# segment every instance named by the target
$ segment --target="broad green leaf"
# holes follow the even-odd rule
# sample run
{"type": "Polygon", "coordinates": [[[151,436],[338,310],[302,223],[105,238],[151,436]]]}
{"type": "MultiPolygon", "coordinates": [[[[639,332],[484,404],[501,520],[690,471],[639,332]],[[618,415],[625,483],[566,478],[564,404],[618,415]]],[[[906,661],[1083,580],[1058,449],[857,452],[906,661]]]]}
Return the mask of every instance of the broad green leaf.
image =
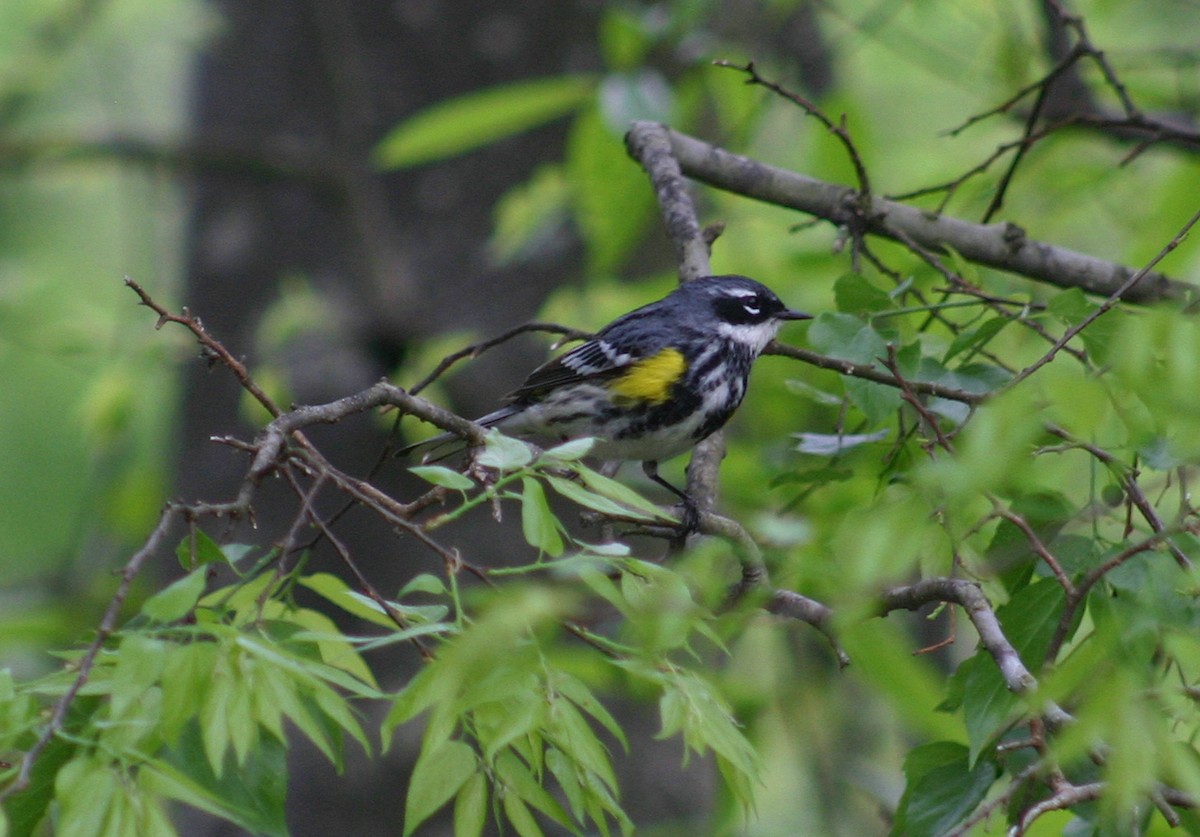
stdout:
{"type": "Polygon", "coordinates": [[[505,84],[476,91],[430,106],[393,128],[375,149],[374,157],[377,165],[386,170],[406,167],[451,157],[541,125],[574,111],[591,97],[595,83],[594,77],[586,75],[565,75],[556,77],[505,84]]]}
{"type": "Polygon", "coordinates": [[[846,377],[843,382],[851,401],[865,416],[870,426],[877,426],[892,419],[903,400],[899,388],[854,377],[846,377]]]}
{"type": "Polygon", "coordinates": [[[885,348],[881,340],[874,351],[863,353],[856,339],[865,328],[869,330],[858,317],[844,313],[823,312],[813,319],[807,333],[808,340],[814,348],[823,353],[860,362],[875,363],[880,354],[880,348],[886,356],[885,348]]]}
{"type": "Polygon", "coordinates": [[[529,464],[534,457],[530,447],[520,440],[505,436],[494,428],[487,432],[485,447],[476,457],[476,462],[480,465],[503,471],[510,471],[519,469],[529,464]]]}
{"type": "Polygon", "coordinates": [[[998,774],[996,766],[991,760],[980,760],[973,768],[969,766],[967,749],[960,744],[948,742],[935,742],[917,748],[910,752],[905,762],[906,787],[891,834],[895,837],[939,837],[959,823],[982,801],[998,774]]]}
{"type": "Polygon", "coordinates": [[[860,273],[846,273],[835,280],[834,287],[835,303],[838,311],[849,314],[865,314],[892,309],[896,305],[887,292],[875,286],[860,273]]]}
{"type": "Polygon", "coordinates": [[[208,569],[204,566],[200,566],[182,578],[177,580],[145,601],[141,609],[142,613],[152,620],[163,623],[169,623],[181,619],[193,610],[204,591],[208,569]]]}
{"type": "Polygon", "coordinates": [[[548,505],[542,485],[533,477],[524,477],[522,481],[521,517],[523,534],[527,542],[541,552],[556,557],[562,554],[564,546],[557,520],[548,505]]]}
{"type": "Polygon", "coordinates": [[[479,763],[476,753],[469,745],[457,740],[448,740],[431,750],[423,750],[414,767],[405,803],[404,835],[414,834],[419,825],[456,795],[468,780],[477,773],[479,763]]]}
{"type": "Polygon", "coordinates": [[[434,485],[450,489],[464,491],[475,487],[475,482],[465,475],[448,467],[435,465],[425,465],[421,466],[412,466],[408,470],[415,475],[434,485]]]}

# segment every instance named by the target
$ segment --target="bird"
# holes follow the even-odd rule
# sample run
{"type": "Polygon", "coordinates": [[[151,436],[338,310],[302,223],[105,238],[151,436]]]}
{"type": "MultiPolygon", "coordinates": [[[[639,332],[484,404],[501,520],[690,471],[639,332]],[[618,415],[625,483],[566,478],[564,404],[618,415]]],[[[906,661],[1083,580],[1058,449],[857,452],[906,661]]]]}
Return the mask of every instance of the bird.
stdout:
{"type": "MultiPolygon", "coordinates": [[[[745,397],[751,367],[785,322],[811,319],[812,315],[788,308],[770,288],[742,275],[716,275],[684,281],[665,297],[618,317],[585,342],[535,368],[499,409],[476,419],[477,424],[519,437],[539,437],[565,441],[582,437],[595,437],[590,453],[601,459],[641,461],[645,476],[681,499],[685,510],[685,526],[694,530],[699,513],[691,496],[658,475],[658,463],[689,450],[725,425],[745,397]]],[[[402,448],[400,455],[458,438],[451,434],[443,434],[402,448]]]]}

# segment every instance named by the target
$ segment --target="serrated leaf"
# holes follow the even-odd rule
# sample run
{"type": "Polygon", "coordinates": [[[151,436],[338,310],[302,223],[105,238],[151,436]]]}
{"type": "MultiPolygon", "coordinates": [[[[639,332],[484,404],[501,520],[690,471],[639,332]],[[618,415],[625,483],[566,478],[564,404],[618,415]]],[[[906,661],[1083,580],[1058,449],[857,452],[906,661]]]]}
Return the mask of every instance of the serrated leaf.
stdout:
{"type": "Polygon", "coordinates": [[[396,169],[451,157],[541,125],[576,110],[591,97],[596,81],[591,75],[565,75],[556,77],[511,83],[478,90],[428,107],[393,128],[375,149],[374,158],[378,166],[384,169],[396,169]]]}
{"type": "Polygon", "coordinates": [[[467,476],[448,467],[435,465],[426,465],[422,466],[413,466],[408,469],[413,474],[434,485],[454,490],[464,491],[475,487],[475,482],[467,476]]]}
{"type": "Polygon", "coordinates": [[[163,623],[169,623],[181,619],[193,610],[205,589],[208,568],[201,566],[152,596],[143,603],[141,612],[152,620],[163,623]]]}
{"type": "Polygon", "coordinates": [[[521,515],[523,535],[528,543],[543,553],[556,557],[562,555],[564,544],[558,528],[558,522],[549,507],[541,482],[531,477],[524,477],[522,481],[521,515]]]}

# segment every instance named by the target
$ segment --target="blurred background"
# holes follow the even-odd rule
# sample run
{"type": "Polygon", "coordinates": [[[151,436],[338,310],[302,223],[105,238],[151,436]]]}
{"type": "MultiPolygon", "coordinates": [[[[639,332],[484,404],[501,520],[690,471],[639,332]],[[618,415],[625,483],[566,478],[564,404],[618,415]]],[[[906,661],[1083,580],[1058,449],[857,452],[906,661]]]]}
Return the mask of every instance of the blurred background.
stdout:
{"type": "MultiPolygon", "coordinates": [[[[210,369],[181,329],[154,330],[155,318],[122,283],[129,276],[172,311],[187,305],[282,403],[323,403],[387,377],[411,385],[449,351],[536,317],[588,330],[672,287],[674,266],[648,186],[621,141],[630,119],[657,119],[718,144],[824,180],[853,183],[846,155],[815,122],[711,60],[756,61],[763,73],[846,118],[880,193],[900,193],[953,179],[1020,134],[1022,112],[998,116],[952,138],[946,132],[1036,80],[1055,60],[1056,34],[1041,2],[902,2],[898,0],[673,0],[658,3],[572,0],[4,0],[0,5],[0,659],[26,677],[48,664],[41,652],[85,638],[113,590],[113,572],[146,535],[166,498],[229,500],[247,463],[213,436],[251,438],[264,419],[223,369],[210,369]],[[435,105],[502,85],[495,107],[523,129],[472,143],[472,125],[406,145],[393,132],[435,105]]],[[[905,716],[907,701],[937,704],[936,659],[910,660],[896,629],[879,622],[850,640],[889,653],[840,675],[823,645],[798,627],[750,637],[727,675],[756,715],[771,776],[750,834],[864,834],[880,829],[877,807],[899,794],[899,757],[930,715],[905,716]]],[[[1138,231],[1169,228],[1200,187],[1194,153],[1161,148],[1123,164],[1131,144],[1082,132],[1041,148],[1009,195],[1006,212],[1033,236],[1138,266],[1164,243],[1138,231]]],[[[699,192],[702,221],[727,224],[713,254],[714,270],[754,275],[803,310],[830,310],[832,282],[850,267],[833,228],[731,196],[699,192]]],[[[1189,120],[1200,100],[1200,8],[1187,1],[1097,2],[1077,6],[1144,106],[1189,120]]],[[[761,509],[766,476],[790,461],[788,432],[831,429],[838,417],[830,402],[796,396],[831,375],[766,358],[732,434],[723,484],[728,509],[761,509]]],[[[294,834],[393,834],[407,751],[403,741],[386,763],[353,761],[344,777],[300,752],[291,798],[294,834]]],[[[628,810],[663,834],[714,833],[711,767],[700,761],[681,771],[679,742],[650,742],[656,727],[652,704],[624,707],[646,749],[625,761],[628,810]]],[[[517,339],[457,371],[426,394],[466,415],[484,412],[546,354],[547,339],[517,339]]],[[[313,434],[329,457],[353,474],[371,470],[391,428],[387,418],[365,416],[313,434]]],[[[967,182],[948,211],[978,219],[994,180],[967,182]]],[[[379,551],[370,570],[386,590],[422,568],[379,551]]],[[[293,512],[266,492],[258,512],[264,540],[293,512]]],[[[370,554],[380,534],[348,517],[341,530],[360,556],[370,554]]],[[[459,533],[464,552],[504,552],[493,528],[459,533]]],[[[402,468],[385,466],[377,480],[384,489],[404,492],[402,468]]],[[[1095,106],[1086,87],[1063,94],[1062,107],[1095,106]]],[[[236,833],[197,817],[187,834],[236,833]]],[[[825,578],[815,569],[792,571],[797,581],[825,578]]],[[[413,661],[396,661],[397,683],[413,661]]]]}

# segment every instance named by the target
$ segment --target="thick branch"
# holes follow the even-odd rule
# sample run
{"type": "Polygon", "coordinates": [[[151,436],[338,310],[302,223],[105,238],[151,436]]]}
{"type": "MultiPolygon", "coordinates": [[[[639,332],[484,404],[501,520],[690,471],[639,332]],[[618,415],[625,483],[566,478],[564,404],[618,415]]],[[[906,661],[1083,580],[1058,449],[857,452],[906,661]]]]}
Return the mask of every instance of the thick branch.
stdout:
{"type": "MultiPolygon", "coordinates": [[[[1006,271],[1063,288],[1080,288],[1088,292],[1109,297],[1134,275],[1133,269],[1075,251],[1027,238],[1023,230],[1010,223],[981,225],[873,196],[869,213],[863,221],[867,233],[899,241],[907,238],[938,253],[952,248],[974,263],[1006,271]]],[[[630,133],[630,142],[647,131],[665,131],[683,174],[709,185],[777,205],[795,209],[839,225],[858,223],[857,209],[858,193],[852,188],[813,179],[798,173],[770,166],[652,123],[636,122],[630,133]]],[[[1191,299],[1196,297],[1196,286],[1173,280],[1158,272],[1149,272],[1121,297],[1128,302],[1148,302],[1164,299],[1191,299]]]]}

